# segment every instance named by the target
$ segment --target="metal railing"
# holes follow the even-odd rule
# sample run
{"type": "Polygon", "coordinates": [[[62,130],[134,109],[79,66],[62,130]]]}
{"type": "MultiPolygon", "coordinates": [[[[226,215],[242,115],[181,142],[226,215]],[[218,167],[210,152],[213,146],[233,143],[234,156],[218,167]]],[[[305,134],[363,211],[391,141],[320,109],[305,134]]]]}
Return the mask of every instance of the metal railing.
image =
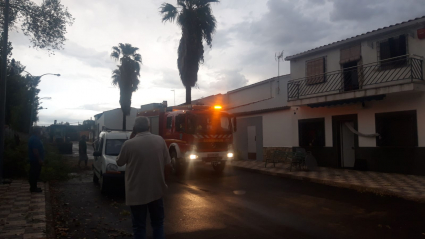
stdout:
{"type": "Polygon", "coordinates": [[[351,67],[336,71],[330,72],[323,74],[292,80],[288,82],[288,101],[296,100],[302,98],[315,95],[319,96],[352,91],[369,88],[373,88],[373,85],[405,80],[406,81],[423,81],[423,60],[406,55],[404,56],[388,59],[368,64],[351,67]]]}

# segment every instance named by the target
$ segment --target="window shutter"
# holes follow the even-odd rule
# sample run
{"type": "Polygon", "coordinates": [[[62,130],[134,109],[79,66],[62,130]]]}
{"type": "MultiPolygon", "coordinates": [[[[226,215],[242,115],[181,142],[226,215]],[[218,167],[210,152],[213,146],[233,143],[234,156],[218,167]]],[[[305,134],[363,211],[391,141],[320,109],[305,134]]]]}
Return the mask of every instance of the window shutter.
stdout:
{"type": "Polygon", "coordinates": [[[357,46],[348,47],[350,48],[341,49],[340,54],[340,63],[343,64],[347,63],[348,62],[357,61],[361,59],[361,46],[359,45],[355,45],[357,46]]]}
{"type": "Polygon", "coordinates": [[[307,76],[307,84],[313,84],[320,83],[324,82],[324,78],[323,73],[324,75],[325,64],[324,57],[320,57],[322,58],[314,59],[312,60],[307,62],[307,72],[306,70],[307,76]]]}
{"type": "Polygon", "coordinates": [[[390,52],[390,48],[389,41],[385,41],[380,43],[380,60],[390,59],[389,58],[391,57],[390,52]]]}
{"type": "Polygon", "coordinates": [[[400,35],[398,42],[398,51],[399,55],[397,56],[402,56],[407,54],[406,43],[406,35],[400,35]]]}

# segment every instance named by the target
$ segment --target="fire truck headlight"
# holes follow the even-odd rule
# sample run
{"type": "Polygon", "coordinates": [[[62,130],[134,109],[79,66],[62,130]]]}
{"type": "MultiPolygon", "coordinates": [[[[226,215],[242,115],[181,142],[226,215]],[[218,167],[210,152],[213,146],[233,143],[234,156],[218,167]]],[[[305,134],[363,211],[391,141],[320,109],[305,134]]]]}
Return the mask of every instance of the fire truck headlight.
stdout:
{"type": "Polygon", "coordinates": [[[234,154],[233,156],[233,153],[228,153],[227,156],[229,158],[233,158],[234,154]]]}
{"type": "Polygon", "coordinates": [[[190,156],[189,154],[189,159],[193,160],[197,159],[198,156],[193,154],[191,154],[190,156]]]}

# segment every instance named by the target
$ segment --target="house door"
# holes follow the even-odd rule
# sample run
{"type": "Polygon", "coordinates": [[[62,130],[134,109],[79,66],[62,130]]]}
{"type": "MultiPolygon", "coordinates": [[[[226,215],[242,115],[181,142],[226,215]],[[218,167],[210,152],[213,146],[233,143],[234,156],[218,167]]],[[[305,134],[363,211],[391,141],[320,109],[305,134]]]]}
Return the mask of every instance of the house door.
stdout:
{"type": "Polygon", "coordinates": [[[344,91],[358,90],[359,89],[358,72],[357,61],[352,61],[354,62],[349,62],[342,65],[343,69],[343,75],[344,87],[344,91]]]}
{"type": "Polygon", "coordinates": [[[341,131],[340,129],[341,135],[340,133],[341,151],[341,167],[346,168],[353,168],[355,163],[355,135],[347,126],[347,124],[354,128],[354,122],[352,121],[344,121],[346,122],[341,122],[340,127],[341,131]]]}
{"type": "Polygon", "coordinates": [[[252,159],[255,160],[256,158],[256,126],[249,126],[247,127],[248,141],[248,159],[252,159]]]}

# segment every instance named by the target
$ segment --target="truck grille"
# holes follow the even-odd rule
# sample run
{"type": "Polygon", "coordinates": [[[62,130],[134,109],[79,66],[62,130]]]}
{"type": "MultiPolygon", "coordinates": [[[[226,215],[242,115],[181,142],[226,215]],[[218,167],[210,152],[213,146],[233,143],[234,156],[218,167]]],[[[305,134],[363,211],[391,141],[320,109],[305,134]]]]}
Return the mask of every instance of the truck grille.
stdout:
{"type": "Polygon", "coordinates": [[[224,151],[228,149],[228,144],[225,142],[201,142],[197,144],[197,147],[198,151],[208,152],[224,151]]]}

